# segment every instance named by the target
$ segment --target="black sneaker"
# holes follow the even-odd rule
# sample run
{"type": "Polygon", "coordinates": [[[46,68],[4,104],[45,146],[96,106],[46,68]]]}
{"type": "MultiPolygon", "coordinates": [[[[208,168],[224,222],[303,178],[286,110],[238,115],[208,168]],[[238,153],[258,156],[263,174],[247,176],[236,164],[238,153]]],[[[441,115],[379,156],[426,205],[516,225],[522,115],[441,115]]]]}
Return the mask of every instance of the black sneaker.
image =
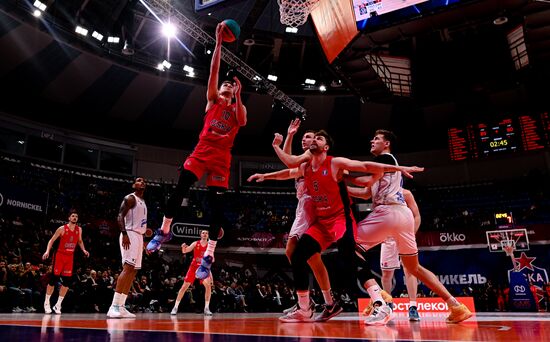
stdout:
{"type": "Polygon", "coordinates": [[[335,302],[331,305],[329,305],[325,304],[323,310],[315,319],[316,322],[325,322],[341,313],[343,309],[339,304],[338,302],[335,302]]]}

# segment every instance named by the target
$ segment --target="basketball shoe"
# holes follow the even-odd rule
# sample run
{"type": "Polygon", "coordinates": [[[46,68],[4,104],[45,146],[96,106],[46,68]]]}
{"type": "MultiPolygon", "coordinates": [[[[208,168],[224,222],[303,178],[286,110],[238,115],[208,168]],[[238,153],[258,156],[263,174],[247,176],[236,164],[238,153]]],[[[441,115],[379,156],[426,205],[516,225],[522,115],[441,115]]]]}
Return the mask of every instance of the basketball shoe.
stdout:
{"type": "Polygon", "coordinates": [[[147,251],[151,253],[157,251],[161,248],[161,244],[170,241],[174,235],[170,232],[166,234],[165,235],[160,227],[155,233],[155,237],[148,243],[147,247],[147,251]]]}
{"type": "Polygon", "coordinates": [[[455,306],[450,308],[450,313],[446,320],[447,323],[458,323],[463,321],[471,317],[472,315],[471,311],[463,304],[458,305],[460,306],[455,306]]]}
{"type": "Polygon", "coordinates": [[[196,276],[199,280],[203,280],[207,278],[210,274],[210,270],[213,262],[213,257],[210,255],[206,255],[208,256],[204,256],[201,262],[201,264],[197,269],[195,274],[196,276]]]}

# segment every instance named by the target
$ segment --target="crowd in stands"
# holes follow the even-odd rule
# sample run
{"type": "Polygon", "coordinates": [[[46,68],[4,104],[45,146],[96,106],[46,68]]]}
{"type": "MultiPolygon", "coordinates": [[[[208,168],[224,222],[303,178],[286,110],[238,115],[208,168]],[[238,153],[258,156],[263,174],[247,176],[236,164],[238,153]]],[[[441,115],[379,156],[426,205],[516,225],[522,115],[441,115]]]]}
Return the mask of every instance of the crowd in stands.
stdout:
{"type": "MultiPolygon", "coordinates": [[[[44,293],[51,274],[51,260],[41,260],[47,243],[57,227],[67,222],[69,210],[75,208],[79,211],[80,224],[84,229],[84,242],[91,258],[85,258],[77,247],[75,254],[75,268],[69,294],[63,303],[63,312],[107,312],[121,268],[117,236],[116,218],[122,198],[131,191],[131,177],[111,176],[4,157],[0,161],[0,180],[33,192],[47,194],[47,212],[37,213],[0,211],[0,309],[4,311],[31,312],[43,310],[44,293]]],[[[477,229],[494,224],[494,211],[513,211],[517,223],[550,223],[548,192],[548,181],[533,183],[529,175],[524,179],[505,184],[487,183],[468,186],[424,187],[412,187],[423,217],[422,230],[443,230],[459,226],[463,228],[477,229]]],[[[247,312],[267,311],[278,312],[293,305],[296,299],[291,283],[284,275],[269,273],[260,277],[252,268],[237,267],[218,262],[213,267],[215,278],[212,292],[211,309],[217,312],[247,312]]],[[[292,193],[276,194],[230,191],[227,195],[226,217],[232,232],[267,232],[275,234],[288,232],[293,221],[296,199],[292,193]]],[[[169,312],[190,262],[180,255],[156,254],[144,258],[143,267],[133,284],[128,302],[133,312],[169,312]]],[[[150,227],[158,227],[162,217],[162,206],[172,184],[149,184],[145,197],[148,207],[150,227]]],[[[466,290],[474,296],[481,309],[492,311],[503,308],[498,299],[503,289],[487,284],[466,290]]],[[[189,204],[185,212],[191,222],[208,223],[208,209],[205,190],[191,190],[189,204]]],[[[180,311],[202,311],[204,287],[196,285],[189,288],[180,307],[180,311]]],[[[350,311],[358,310],[347,292],[334,293],[350,311]]],[[[321,293],[313,288],[312,297],[318,304],[323,302],[321,293]]],[[[539,180],[548,177],[536,175],[539,180]]]]}

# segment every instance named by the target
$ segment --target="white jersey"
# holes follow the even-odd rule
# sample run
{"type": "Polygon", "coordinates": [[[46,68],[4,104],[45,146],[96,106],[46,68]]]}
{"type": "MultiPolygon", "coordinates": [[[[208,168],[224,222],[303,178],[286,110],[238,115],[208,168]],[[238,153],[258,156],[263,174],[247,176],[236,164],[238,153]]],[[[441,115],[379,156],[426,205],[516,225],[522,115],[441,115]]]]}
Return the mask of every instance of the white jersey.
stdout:
{"type": "Polygon", "coordinates": [[[299,178],[295,180],[296,195],[298,199],[300,199],[304,196],[308,196],[304,178],[302,177],[299,178]]]}
{"type": "Polygon", "coordinates": [[[136,203],[134,207],[128,211],[124,219],[125,223],[125,229],[128,231],[133,231],[140,234],[144,234],[146,230],[147,226],[147,207],[145,201],[133,193],[132,194],[136,201],[136,203]]]}
{"type": "MultiPolygon", "coordinates": [[[[402,205],[406,206],[406,203],[404,199],[402,185],[403,181],[401,172],[388,172],[383,175],[381,179],[374,183],[371,189],[373,207],[381,205],[402,205]]],[[[376,157],[374,161],[377,162],[381,162],[385,164],[391,164],[383,161],[385,159],[389,158],[393,159],[392,165],[398,165],[396,158],[391,154],[385,153],[376,157]]]]}

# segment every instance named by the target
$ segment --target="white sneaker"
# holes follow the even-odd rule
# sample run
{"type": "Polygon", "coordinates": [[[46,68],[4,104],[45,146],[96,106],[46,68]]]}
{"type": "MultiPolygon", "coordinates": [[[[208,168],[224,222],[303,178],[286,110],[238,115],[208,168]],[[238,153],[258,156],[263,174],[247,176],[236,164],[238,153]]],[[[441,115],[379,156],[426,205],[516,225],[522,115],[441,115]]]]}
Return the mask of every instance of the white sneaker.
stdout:
{"type": "Polygon", "coordinates": [[[175,307],[174,307],[171,312],[170,314],[173,315],[177,315],[177,313],[178,309],[175,307]]]}
{"type": "Polygon", "coordinates": [[[213,314],[210,310],[209,308],[205,308],[204,311],[204,315],[207,316],[213,316],[213,314]]]}
{"type": "Polygon", "coordinates": [[[122,318],[122,316],[119,305],[111,305],[108,311],[107,316],[109,318],[122,318]]]}
{"type": "Polygon", "coordinates": [[[375,307],[370,315],[365,319],[365,324],[370,325],[386,325],[394,316],[393,311],[389,305],[387,304],[377,307],[375,307]]]}
{"type": "Polygon", "coordinates": [[[60,305],[59,307],[56,305],[52,308],[54,313],[57,314],[61,314],[61,309],[60,305]]]}
{"type": "Polygon", "coordinates": [[[122,306],[119,306],[119,310],[121,315],[121,318],[136,318],[136,315],[128,311],[124,305],[120,305],[122,306]]]}
{"type": "Polygon", "coordinates": [[[50,305],[50,303],[45,302],[44,305],[44,310],[46,314],[51,314],[52,312],[50,305]]]}
{"type": "Polygon", "coordinates": [[[283,314],[285,314],[285,315],[296,310],[297,308],[298,303],[295,304],[291,307],[284,310],[283,309],[283,314]]]}
{"type": "Polygon", "coordinates": [[[283,316],[279,317],[279,320],[286,323],[310,322],[314,321],[313,317],[314,312],[312,303],[307,310],[300,309],[298,305],[297,305],[295,310],[283,316]]]}

